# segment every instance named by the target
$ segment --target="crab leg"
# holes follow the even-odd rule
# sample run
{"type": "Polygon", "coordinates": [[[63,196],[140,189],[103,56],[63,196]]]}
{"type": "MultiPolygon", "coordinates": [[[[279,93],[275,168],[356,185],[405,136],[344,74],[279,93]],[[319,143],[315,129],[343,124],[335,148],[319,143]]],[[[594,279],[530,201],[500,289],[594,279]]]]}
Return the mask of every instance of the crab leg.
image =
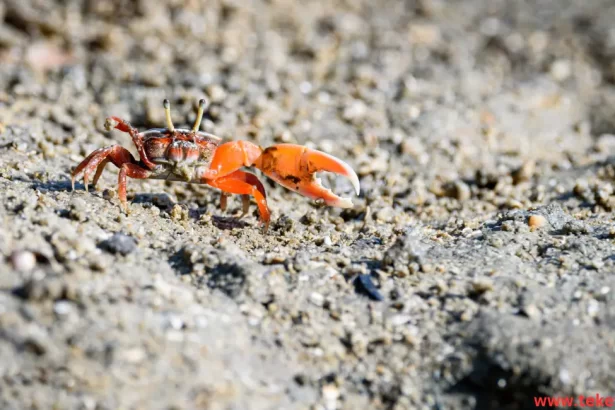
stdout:
{"type": "Polygon", "coordinates": [[[151,171],[143,168],[137,164],[129,163],[124,163],[120,168],[118,179],[118,195],[120,202],[121,207],[126,214],[128,214],[127,200],[126,187],[126,177],[128,176],[135,179],[147,179],[151,175],[151,171]]]}
{"type": "MultiPolygon", "coordinates": [[[[238,170],[223,177],[211,180],[204,181],[211,186],[220,189],[223,193],[250,195],[255,198],[261,218],[265,226],[265,231],[267,231],[270,220],[270,213],[267,206],[265,189],[262,184],[255,175],[238,170]]],[[[244,203],[244,212],[245,210],[245,201],[244,203]]]]}
{"type": "Polygon", "coordinates": [[[106,166],[110,161],[111,160],[107,157],[98,165],[94,178],[92,182],[93,187],[97,187],[96,186],[100,177],[106,166]]]}
{"type": "MultiPolygon", "coordinates": [[[[249,210],[250,200],[250,196],[248,195],[242,195],[242,213],[241,217],[245,216],[248,212],[249,210]]],[[[222,193],[220,197],[220,210],[225,211],[227,207],[228,199],[230,195],[223,192],[222,193]]]]}
{"type": "Polygon", "coordinates": [[[226,211],[227,206],[228,198],[229,195],[223,192],[222,191],[220,198],[220,208],[223,212],[226,211]]]}
{"type": "MultiPolygon", "coordinates": [[[[114,128],[127,133],[131,136],[132,140],[136,147],[141,161],[147,168],[151,170],[155,168],[156,164],[149,160],[148,156],[146,155],[144,147],[142,138],[138,131],[134,128],[127,122],[123,120],[118,117],[113,116],[107,118],[104,125],[107,130],[109,131],[114,128]]],[[[165,110],[167,109],[167,105],[165,103],[165,110]]]]}
{"type": "Polygon", "coordinates": [[[72,173],[71,178],[72,189],[77,176],[82,172],[86,191],[88,190],[89,175],[96,169],[93,184],[95,186],[103,171],[105,166],[110,162],[120,169],[118,181],[118,194],[122,208],[127,214],[126,185],[126,175],[132,178],[143,179],[148,178],[152,173],[138,164],[130,152],[121,146],[115,145],[109,147],[98,149],[85,158],[75,169],[72,173]]]}
{"type": "Polygon", "coordinates": [[[106,164],[110,161],[119,168],[125,163],[136,163],[136,161],[130,152],[121,146],[117,145],[113,145],[105,148],[101,148],[93,152],[80,163],[71,174],[71,186],[74,191],[74,181],[80,173],[83,172],[83,178],[86,192],[88,190],[89,176],[96,168],[96,173],[94,177],[93,184],[95,186],[106,164]]]}
{"type": "Polygon", "coordinates": [[[202,172],[201,178],[207,180],[213,180],[227,175],[244,166],[254,166],[259,169],[269,177],[285,187],[313,199],[320,199],[330,206],[346,208],[352,207],[352,201],[348,198],[341,198],[322,186],[319,180],[314,177],[315,172],[326,171],[348,177],[358,195],[360,191],[360,187],[358,177],[352,168],[341,160],[325,153],[302,146],[293,144],[278,144],[264,149],[250,142],[244,141],[235,141],[220,145],[216,150],[212,159],[209,169],[202,172]]]}

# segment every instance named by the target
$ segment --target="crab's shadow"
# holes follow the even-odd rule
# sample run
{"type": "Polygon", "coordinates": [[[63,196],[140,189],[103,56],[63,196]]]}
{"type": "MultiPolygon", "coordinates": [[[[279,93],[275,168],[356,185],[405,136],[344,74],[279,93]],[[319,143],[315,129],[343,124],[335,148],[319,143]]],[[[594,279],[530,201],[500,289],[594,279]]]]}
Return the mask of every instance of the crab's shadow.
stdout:
{"type": "MultiPolygon", "coordinates": [[[[154,205],[164,210],[169,210],[177,203],[168,193],[140,193],[135,195],[129,202],[132,204],[154,205]]],[[[50,181],[39,181],[17,177],[14,180],[30,183],[32,188],[41,192],[69,192],[73,191],[70,178],[66,178],[50,181]]],[[[250,224],[240,217],[236,216],[226,216],[212,215],[212,223],[216,228],[224,230],[230,230],[238,228],[245,228],[251,226],[250,224]]],[[[85,185],[81,182],[76,182],[74,191],[85,190],[85,185]]],[[[190,216],[194,219],[199,219],[201,213],[197,212],[190,212],[190,216]]],[[[96,191],[92,188],[91,191],[96,191]]]]}
{"type": "MultiPolygon", "coordinates": [[[[55,180],[43,181],[35,180],[30,178],[26,178],[19,176],[14,176],[12,180],[31,184],[31,188],[38,191],[43,192],[71,192],[72,190],[71,180],[65,177],[61,179],[55,180]]],[[[75,190],[81,189],[85,189],[84,184],[75,182],[75,190]]]]}
{"type": "Polygon", "coordinates": [[[212,215],[212,222],[215,227],[219,229],[228,230],[239,228],[245,228],[251,225],[239,217],[212,215]]]}

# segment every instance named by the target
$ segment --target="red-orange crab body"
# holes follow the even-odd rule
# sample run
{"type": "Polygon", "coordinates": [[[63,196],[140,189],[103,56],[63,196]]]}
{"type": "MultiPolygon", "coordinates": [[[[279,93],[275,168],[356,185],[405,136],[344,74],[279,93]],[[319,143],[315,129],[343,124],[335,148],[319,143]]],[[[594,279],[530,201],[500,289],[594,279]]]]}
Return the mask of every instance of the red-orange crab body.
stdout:
{"type": "Polygon", "coordinates": [[[151,178],[173,180],[192,181],[201,167],[209,168],[210,163],[216,149],[220,145],[221,139],[213,135],[201,132],[194,134],[189,130],[183,129],[177,129],[173,131],[166,129],[151,129],[141,133],[144,151],[150,161],[158,166],[152,170],[151,178]]]}
{"type": "Polygon", "coordinates": [[[109,130],[114,128],[130,134],[141,159],[136,160],[129,151],[119,145],[115,145],[94,151],[79,164],[72,173],[73,189],[75,178],[82,172],[86,191],[91,173],[95,171],[93,182],[95,186],[107,162],[111,162],[120,169],[118,181],[118,195],[123,209],[127,212],[126,189],[126,177],[141,179],[161,179],[206,184],[222,190],[221,207],[226,209],[226,197],[230,194],[242,194],[244,215],[248,209],[250,196],[254,197],[266,230],[270,220],[264,187],[255,175],[241,170],[242,167],[254,166],[276,182],[307,197],[322,200],[326,205],[346,208],[353,206],[349,198],[341,198],[322,186],[314,174],[322,170],[346,176],[359,195],[359,183],[357,175],[348,164],[328,154],[299,145],[289,144],[278,144],[264,149],[249,141],[235,141],[223,143],[219,137],[198,130],[206,104],[205,100],[200,101],[197,119],[192,129],[176,129],[171,122],[169,101],[164,100],[167,128],[151,129],[140,133],[125,121],[115,117],[109,117],[104,126],[109,130]]]}

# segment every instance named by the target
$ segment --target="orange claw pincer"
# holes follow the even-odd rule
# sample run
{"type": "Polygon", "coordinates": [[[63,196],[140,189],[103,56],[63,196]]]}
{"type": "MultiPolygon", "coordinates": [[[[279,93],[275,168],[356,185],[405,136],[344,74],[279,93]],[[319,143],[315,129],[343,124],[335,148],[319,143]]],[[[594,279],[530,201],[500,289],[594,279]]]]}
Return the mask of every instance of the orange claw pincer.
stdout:
{"type": "Polygon", "coordinates": [[[223,144],[217,149],[209,168],[202,176],[205,180],[218,178],[225,176],[243,166],[254,166],[282,186],[315,200],[323,200],[326,205],[334,207],[347,208],[354,206],[350,198],[342,198],[336,195],[328,189],[322,186],[319,179],[315,177],[315,173],[325,171],[345,176],[349,179],[358,195],[361,191],[358,177],[352,168],[345,162],[326,153],[303,146],[294,144],[277,144],[264,149],[248,141],[235,141],[223,144]]]}
{"type": "Polygon", "coordinates": [[[270,178],[289,189],[315,200],[323,200],[326,205],[334,207],[347,208],[354,206],[350,198],[341,198],[321,185],[320,180],[313,175],[318,172],[325,171],[341,175],[349,179],[358,196],[360,192],[360,186],[358,177],[352,168],[346,163],[326,153],[295,144],[280,144],[266,148],[257,160],[254,165],[270,178]]]}

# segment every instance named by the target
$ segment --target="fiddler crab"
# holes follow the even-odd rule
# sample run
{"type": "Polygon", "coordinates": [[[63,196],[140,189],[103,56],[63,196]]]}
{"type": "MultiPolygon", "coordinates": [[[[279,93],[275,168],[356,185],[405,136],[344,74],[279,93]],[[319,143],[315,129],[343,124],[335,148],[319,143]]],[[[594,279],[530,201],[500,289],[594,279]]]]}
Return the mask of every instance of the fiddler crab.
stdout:
{"type": "Polygon", "coordinates": [[[333,207],[348,208],[353,206],[350,198],[341,198],[322,186],[314,174],[323,170],[344,176],[349,179],[358,195],[360,191],[359,179],[354,171],[347,163],[326,153],[296,144],[277,144],[264,149],[250,141],[234,141],[223,143],[219,137],[199,130],[202,117],[209,103],[204,98],[199,101],[197,117],[192,129],[175,128],[171,120],[170,103],[166,98],[163,103],[166,117],[166,128],[155,128],[140,132],[122,119],[113,116],[106,119],[105,128],[108,132],[115,128],[130,135],[141,159],[136,160],[128,150],[118,144],[92,151],[72,172],[71,183],[73,191],[75,179],[82,173],[86,192],[90,176],[94,170],[93,187],[97,183],[106,165],[110,162],[120,169],[118,181],[118,194],[122,210],[127,213],[126,177],[137,179],[159,179],[192,183],[206,184],[222,191],[220,206],[224,212],[229,194],[241,194],[243,203],[243,215],[247,213],[251,195],[255,199],[266,233],[270,220],[270,212],[268,208],[264,186],[255,175],[241,170],[241,168],[253,166],[284,187],[333,207]]]}

